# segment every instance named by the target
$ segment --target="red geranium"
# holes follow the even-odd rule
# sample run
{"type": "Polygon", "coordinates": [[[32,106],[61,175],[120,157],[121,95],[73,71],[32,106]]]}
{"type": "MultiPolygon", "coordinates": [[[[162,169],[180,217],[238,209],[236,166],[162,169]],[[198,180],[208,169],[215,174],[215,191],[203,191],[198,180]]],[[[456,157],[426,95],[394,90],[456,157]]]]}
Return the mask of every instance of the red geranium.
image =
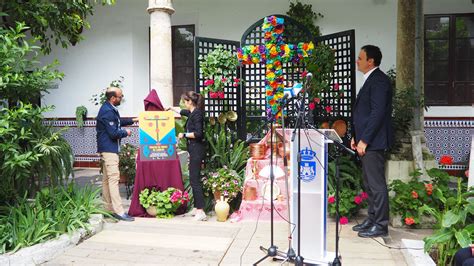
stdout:
{"type": "Polygon", "coordinates": [[[362,201],[362,197],[358,196],[355,196],[354,198],[354,202],[358,205],[362,203],[363,199],[362,201]]]}
{"type": "Polygon", "coordinates": [[[415,223],[414,219],[412,217],[409,217],[405,218],[405,224],[407,225],[411,225],[415,223]]]}
{"type": "Polygon", "coordinates": [[[412,191],[411,193],[413,198],[416,199],[418,198],[418,193],[416,191],[412,191]]]}
{"type": "Polygon", "coordinates": [[[214,80],[206,80],[204,83],[205,86],[213,85],[214,84],[214,80]]]}
{"type": "Polygon", "coordinates": [[[315,108],[315,104],[316,103],[313,102],[309,103],[309,108],[310,110],[314,110],[315,108]]]}
{"type": "Polygon", "coordinates": [[[344,225],[348,223],[348,218],[344,216],[341,216],[339,221],[341,225],[344,225]]]}
{"type": "Polygon", "coordinates": [[[328,202],[331,204],[335,203],[335,197],[333,196],[331,196],[328,198],[328,202]]]}
{"type": "Polygon", "coordinates": [[[365,192],[361,192],[361,194],[360,195],[363,200],[368,199],[368,194],[365,192]]]}
{"type": "Polygon", "coordinates": [[[453,158],[449,155],[443,155],[440,159],[439,163],[443,165],[452,165],[453,163],[453,158]]]}

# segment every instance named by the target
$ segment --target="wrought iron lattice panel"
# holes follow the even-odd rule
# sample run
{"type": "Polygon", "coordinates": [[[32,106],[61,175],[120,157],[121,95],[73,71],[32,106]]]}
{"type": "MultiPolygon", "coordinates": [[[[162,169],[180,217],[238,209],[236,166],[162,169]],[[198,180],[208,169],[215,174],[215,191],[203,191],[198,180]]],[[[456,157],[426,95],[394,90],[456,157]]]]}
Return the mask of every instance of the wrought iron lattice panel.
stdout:
{"type": "Polygon", "coordinates": [[[350,121],[352,114],[352,104],[355,100],[355,93],[356,91],[354,86],[355,82],[355,34],[354,30],[350,30],[315,38],[316,43],[322,43],[331,47],[335,52],[335,58],[336,62],[334,67],[333,78],[331,85],[332,86],[337,83],[339,84],[339,89],[346,91],[337,98],[329,94],[322,95],[324,98],[329,99],[330,103],[334,110],[329,114],[325,112],[319,113],[315,116],[316,121],[323,121],[339,119],[350,121]]]}
{"type": "MultiPolygon", "coordinates": [[[[199,58],[208,54],[220,46],[224,49],[235,52],[239,46],[239,42],[217,39],[198,37],[195,38],[196,70],[197,75],[196,82],[196,92],[201,92],[204,88],[204,79],[199,64],[200,60],[199,58]]],[[[225,99],[212,99],[208,97],[205,97],[205,113],[206,117],[218,117],[220,113],[231,110],[241,114],[241,106],[239,89],[231,86],[226,86],[224,89],[225,95],[225,99]]],[[[237,68],[230,78],[240,78],[240,73],[237,68]]],[[[240,116],[238,120],[241,120],[240,116]]]]}
{"type": "Polygon", "coordinates": [[[351,129],[352,111],[352,106],[355,101],[356,94],[355,81],[355,31],[353,30],[346,31],[318,37],[314,40],[317,44],[322,43],[331,47],[335,52],[335,58],[336,62],[334,68],[331,86],[337,83],[339,84],[339,89],[345,92],[334,98],[331,94],[322,94],[324,98],[329,99],[330,104],[333,109],[331,113],[328,113],[324,111],[314,113],[314,122],[334,121],[340,119],[345,120],[347,127],[347,133],[345,137],[345,141],[349,141],[352,135],[351,129]]]}
{"type": "MultiPolygon", "coordinates": [[[[266,107],[265,90],[265,63],[258,64],[246,65],[241,67],[241,75],[245,82],[241,87],[242,95],[242,115],[243,117],[241,127],[245,134],[251,134],[258,131],[263,133],[253,137],[261,137],[266,133],[259,128],[264,121],[266,116],[265,111],[266,107]]],[[[274,15],[285,19],[285,29],[283,33],[284,42],[290,44],[296,44],[299,42],[308,42],[312,40],[312,34],[303,26],[289,17],[282,15],[274,15]]],[[[264,18],[256,22],[246,30],[241,39],[241,46],[254,45],[260,45],[264,44],[264,33],[262,29],[262,25],[264,18]]],[[[289,62],[282,65],[285,81],[285,86],[291,86],[296,82],[301,82],[301,78],[300,73],[305,69],[302,63],[295,63],[289,62]]],[[[294,113],[296,108],[291,100],[287,106],[288,113],[294,113]]],[[[289,115],[289,123],[293,124],[294,115],[289,115]]]]}

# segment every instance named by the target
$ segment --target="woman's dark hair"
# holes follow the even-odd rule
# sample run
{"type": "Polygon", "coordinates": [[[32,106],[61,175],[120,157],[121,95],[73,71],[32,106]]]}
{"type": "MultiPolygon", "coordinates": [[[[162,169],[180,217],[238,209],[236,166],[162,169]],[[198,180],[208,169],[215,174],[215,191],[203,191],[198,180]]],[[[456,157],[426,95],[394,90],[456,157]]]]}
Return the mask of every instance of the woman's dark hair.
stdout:
{"type": "Polygon", "coordinates": [[[187,91],[181,95],[181,99],[186,100],[191,100],[194,106],[197,108],[202,110],[204,107],[204,99],[202,95],[193,91],[187,91]]]}

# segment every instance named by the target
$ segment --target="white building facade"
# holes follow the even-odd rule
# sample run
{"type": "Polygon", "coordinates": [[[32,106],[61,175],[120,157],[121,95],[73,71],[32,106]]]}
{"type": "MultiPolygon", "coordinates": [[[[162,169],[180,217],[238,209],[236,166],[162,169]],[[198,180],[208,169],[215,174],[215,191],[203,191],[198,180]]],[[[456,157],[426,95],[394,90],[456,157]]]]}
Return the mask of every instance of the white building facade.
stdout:
{"type": "MultiPolygon", "coordinates": [[[[150,15],[147,10],[150,3],[146,0],[118,0],[115,6],[98,6],[94,15],[90,18],[91,28],[83,33],[85,40],[66,50],[57,46],[44,60],[48,62],[57,58],[61,63],[59,70],[65,73],[65,77],[42,101],[42,105],[55,105],[56,109],[47,115],[51,118],[59,118],[58,126],[68,125],[73,127],[67,133],[79,161],[95,160],[95,129],[93,120],[87,121],[84,129],[75,129],[75,108],[80,105],[86,106],[89,111],[88,117],[95,117],[99,108],[89,101],[92,95],[98,93],[112,81],[123,75],[125,101],[120,108],[121,115],[125,117],[137,116],[143,109],[143,100],[151,88],[155,88],[160,96],[160,88],[156,88],[150,78],[151,50],[161,48],[150,45],[150,15]],[[84,139],[78,144],[75,139],[84,139]]],[[[289,8],[289,1],[281,0],[243,0],[239,1],[221,0],[168,0],[175,11],[171,16],[171,24],[174,30],[173,41],[179,32],[185,37],[196,36],[239,41],[247,28],[260,19],[271,14],[286,14],[289,8]]],[[[395,67],[396,57],[397,19],[397,0],[360,0],[356,1],[342,0],[300,1],[314,6],[313,10],[325,15],[317,21],[323,35],[353,29],[355,30],[356,51],[365,44],[374,44],[381,48],[383,55],[381,69],[385,71],[395,67]]],[[[452,154],[459,157],[457,161],[467,161],[473,124],[474,109],[472,105],[458,105],[434,106],[425,111],[425,129],[428,139],[432,138],[434,144],[439,136],[443,142],[446,136],[456,135],[456,143],[466,143],[466,147],[461,147],[461,154],[452,154]]],[[[474,5],[471,0],[424,0],[424,15],[434,15],[465,14],[474,21],[474,5]]],[[[178,62],[175,57],[173,77],[177,80],[187,79],[182,73],[191,71],[195,58],[185,58],[178,62]],[[188,61],[187,65],[177,66],[180,61],[188,61]]],[[[451,149],[458,151],[458,147],[453,147],[429,147],[438,149],[442,153],[451,149]]],[[[357,72],[356,89],[362,84],[362,74],[357,72]]],[[[185,87],[194,83],[188,80],[174,86],[185,87]]],[[[470,52],[474,55],[474,34],[471,40],[470,52]]],[[[465,65],[474,73],[474,63],[465,65]]],[[[180,92],[175,95],[175,105],[180,92]]],[[[474,32],[474,23],[469,25],[474,32]]],[[[134,143],[138,140],[134,138],[130,142],[134,143]]]]}

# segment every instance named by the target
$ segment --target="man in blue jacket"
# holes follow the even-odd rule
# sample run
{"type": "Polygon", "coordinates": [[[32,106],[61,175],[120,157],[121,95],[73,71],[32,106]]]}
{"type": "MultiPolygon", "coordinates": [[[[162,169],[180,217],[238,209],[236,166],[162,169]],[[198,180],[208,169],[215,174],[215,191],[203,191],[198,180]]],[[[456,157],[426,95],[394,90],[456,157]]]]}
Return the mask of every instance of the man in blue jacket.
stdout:
{"type": "Polygon", "coordinates": [[[356,102],[354,106],[353,117],[353,131],[354,136],[351,140],[351,148],[357,151],[362,163],[363,177],[364,185],[368,195],[368,217],[362,224],[354,226],[353,230],[359,232],[358,237],[373,237],[384,236],[388,234],[389,211],[389,204],[388,193],[385,175],[385,151],[393,144],[393,131],[391,118],[392,110],[392,90],[389,78],[379,68],[382,57],[382,53],[378,47],[371,45],[367,45],[362,47],[357,60],[357,64],[358,70],[364,74],[364,83],[357,96],[356,102]]]}
{"type": "Polygon", "coordinates": [[[130,216],[124,211],[119,191],[119,155],[121,139],[131,135],[131,131],[127,129],[123,129],[120,127],[130,125],[139,120],[137,118],[131,119],[121,119],[118,111],[116,107],[120,105],[123,95],[121,88],[111,87],[106,90],[105,96],[107,100],[101,107],[96,119],[97,142],[98,152],[101,155],[103,176],[103,188],[102,192],[104,201],[107,209],[113,212],[115,217],[124,221],[134,221],[134,218],[130,216]]]}

